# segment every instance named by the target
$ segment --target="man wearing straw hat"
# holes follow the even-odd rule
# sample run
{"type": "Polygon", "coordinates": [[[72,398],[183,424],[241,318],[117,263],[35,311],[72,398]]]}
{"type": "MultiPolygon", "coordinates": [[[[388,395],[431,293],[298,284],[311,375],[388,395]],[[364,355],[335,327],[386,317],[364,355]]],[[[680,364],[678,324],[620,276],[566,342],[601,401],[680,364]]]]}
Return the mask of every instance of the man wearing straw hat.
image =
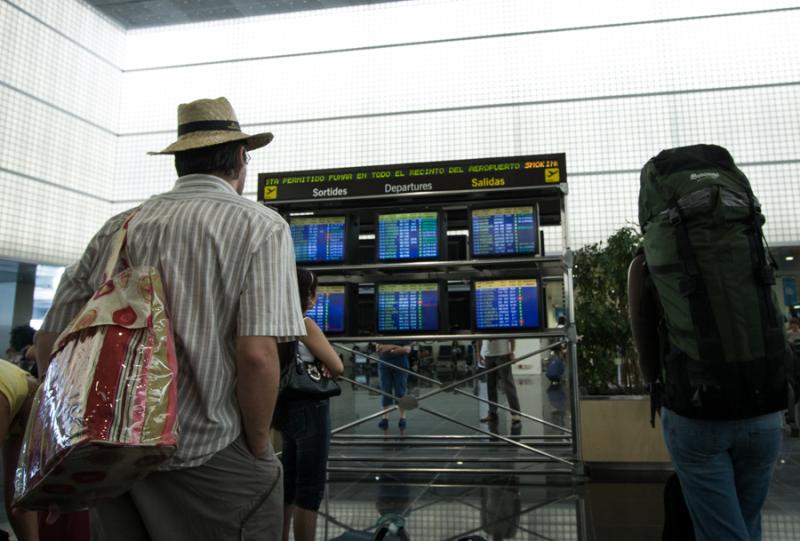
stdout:
{"type": "MultiPolygon", "coordinates": [[[[297,292],[293,247],[287,224],[278,214],[242,196],[250,151],[266,146],[273,139],[272,133],[243,134],[230,103],[224,98],[199,100],[178,106],[178,140],[157,154],[174,155],[178,178],[172,190],[152,197],[140,206],[128,229],[128,255],[133,265],[153,265],[161,272],[175,337],[179,365],[178,408],[179,438],[177,453],[163,469],[150,475],[119,498],[99,504],[91,514],[97,539],[131,540],[150,539],[191,540],[278,540],[282,530],[282,472],[270,444],[269,431],[278,388],[279,372],[276,343],[305,334],[297,292]]],[[[66,270],[37,342],[39,351],[51,351],[53,341],[100,284],[113,236],[132,211],[111,218],[91,241],[80,261],[66,270]]],[[[42,354],[41,375],[50,361],[42,354]]]]}

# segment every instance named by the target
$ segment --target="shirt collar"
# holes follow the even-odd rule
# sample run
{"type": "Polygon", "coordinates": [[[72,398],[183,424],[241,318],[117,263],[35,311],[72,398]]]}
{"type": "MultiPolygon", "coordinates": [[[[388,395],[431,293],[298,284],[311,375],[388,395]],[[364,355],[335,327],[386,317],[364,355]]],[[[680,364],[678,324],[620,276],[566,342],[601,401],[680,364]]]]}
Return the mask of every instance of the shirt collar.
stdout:
{"type": "Polygon", "coordinates": [[[190,190],[194,191],[225,192],[236,195],[240,195],[228,182],[221,178],[216,176],[204,174],[189,174],[178,178],[174,186],[172,191],[181,191],[190,190]]]}

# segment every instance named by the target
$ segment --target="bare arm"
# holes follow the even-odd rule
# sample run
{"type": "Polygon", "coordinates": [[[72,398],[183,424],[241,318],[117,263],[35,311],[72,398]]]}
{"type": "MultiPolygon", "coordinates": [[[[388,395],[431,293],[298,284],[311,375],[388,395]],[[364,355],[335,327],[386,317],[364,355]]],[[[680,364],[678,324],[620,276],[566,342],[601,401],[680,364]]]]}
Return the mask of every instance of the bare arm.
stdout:
{"type": "Polygon", "coordinates": [[[660,345],[658,331],[658,301],[645,285],[646,271],[645,261],[643,255],[637,255],[631,262],[628,273],[628,303],[629,317],[634,341],[639,357],[639,362],[642,373],[647,383],[651,383],[658,378],[660,370],[660,345]]]}
{"type": "Polygon", "coordinates": [[[7,517],[19,541],[34,541],[39,539],[38,530],[37,513],[11,507],[14,491],[14,478],[19,454],[22,444],[22,435],[10,436],[5,445],[4,452],[4,493],[7,517]]]}
{"type": "MultiPolygon", "coordinates": [[[[5,439],[11,423],[10,414],[10,406],[6,398],[0,394],[0,442],[5,442],[3,459],[4,463],[4,497],[7,516],[14,531],[20,541],[35,541],[39,539],[38,530],[37,513],[17,508],[12,508],[14,489],[14,479],[23,438],[22,434],[14,434],[5,439]]],[[[28,378],[28,397],[17,415],[23,425],[29,416],[33,397],[38,386],[37,382],[32,378],[28,378]]]]}
{"type": "Polygon", "coordinates": [[[344,369],[343,363],[321,330],[311,317],[305,318],[306,336],[300,338],[300,340],[309,350],[327,369],[331,377],[335,378],[339,376],[343,373],[344,369]]]}
{"type": "Polygon", "coordinates": [[[241,336],[236,338],[236,359],[237,379],[236,388],[246,441],[253,456],[262,456],[269,447],[269,433],[278,393],[280,370],[276,341],[274,337],[254,336],[241,336]]]}

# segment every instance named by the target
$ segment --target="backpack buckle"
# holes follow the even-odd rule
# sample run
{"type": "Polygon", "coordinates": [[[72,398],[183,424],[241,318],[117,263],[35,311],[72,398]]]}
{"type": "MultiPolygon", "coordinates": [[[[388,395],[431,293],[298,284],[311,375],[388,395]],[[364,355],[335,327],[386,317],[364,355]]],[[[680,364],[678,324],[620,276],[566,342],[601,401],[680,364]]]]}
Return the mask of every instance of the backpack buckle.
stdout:
{"type": "Polygon", "coordinates": [[[696,292],[697,288],[697,279],[693,277],[685,277],[680,279],[679,284],[679,290],[682,296],[686,297],[696,292]]]}

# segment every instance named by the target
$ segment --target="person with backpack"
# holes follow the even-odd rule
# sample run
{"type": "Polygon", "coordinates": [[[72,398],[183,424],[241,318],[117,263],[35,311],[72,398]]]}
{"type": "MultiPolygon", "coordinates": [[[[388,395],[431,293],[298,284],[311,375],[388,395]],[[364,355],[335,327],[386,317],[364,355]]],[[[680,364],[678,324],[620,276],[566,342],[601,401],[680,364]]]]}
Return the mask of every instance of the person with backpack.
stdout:
{"type": "Polygon", "coordinates": [[[761,540],[761,512],[782,441],[782,412],[787,406],[787,393],[796,373],[787,345],[782,321],[773,292],[774,270],[763,243],[761,210],[748,181],[725,149],[708,144],[665,150],[649,161],[642,170],[639,200],[639,218],[643,233],[643,250],[631,263],[628,280],[630,317],[643,377],[651,387],[655,408],[660,407],[664,437],[698,540],[761,540]]]}

